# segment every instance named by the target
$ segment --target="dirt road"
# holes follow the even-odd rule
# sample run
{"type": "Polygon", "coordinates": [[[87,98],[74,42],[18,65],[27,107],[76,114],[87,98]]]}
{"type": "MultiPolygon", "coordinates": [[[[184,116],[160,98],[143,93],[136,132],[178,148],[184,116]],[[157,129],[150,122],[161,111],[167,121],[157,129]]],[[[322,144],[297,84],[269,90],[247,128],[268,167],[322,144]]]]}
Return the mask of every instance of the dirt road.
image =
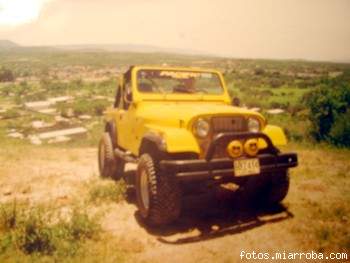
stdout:
{"type": "MultiPolygon", "coordinates": [[[[158,229],[147,228],[139,218],[131,189],[126,201],[111,204],[101,221],[103,229],[115,237],[119,242],[120,248],[130,254],[130,262],[240,262],[240,251],[251,252],[282,252],[286,251],[299,252],[305,250],[306,246],[302,235],[294,234],[298,232],[298,222],[295,217],[299,212],[295,210],[297,190],[292,180],[291,191],[283,206],[260,210],[239,208],[234,194],[223,189],[197,198],[188,198],[184,200],[184,212],[176,224],[158,229]]],[[[31,149],[29,156],[23,152],[19,154],[14,152],[7,156],[1,155],[3,164],[0,168],[0,202],[8,202],[13,199],[26,200],[32,204],[51,202],[58,206],[65,206],[87,194],[83,185],[92,180],[100,180],[97,174],[96,149],[73,149],[43,148],[31,149]]]]}

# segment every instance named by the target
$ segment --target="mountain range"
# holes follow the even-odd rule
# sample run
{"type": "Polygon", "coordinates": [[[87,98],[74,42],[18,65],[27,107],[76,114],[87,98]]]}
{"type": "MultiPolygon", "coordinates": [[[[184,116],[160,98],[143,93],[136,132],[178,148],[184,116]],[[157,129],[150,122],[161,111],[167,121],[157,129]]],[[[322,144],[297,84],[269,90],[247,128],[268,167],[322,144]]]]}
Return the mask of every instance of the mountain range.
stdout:
{"type": "Polygon", "coordinates": [[[98,51],[111,52],[121,52],[144,53],[169,53],[174,54],[195,55],[199,55],[212,56],[203,52],[192,50],[172,48],[166,48],[148,45],[122,44],[88,44],[66,45],[40,46],[23,46],[9,40],[0,40],[0,51],[6,51],[13,50],[18,51],[33,50],[37,49],[44,50],[42,49],[53,51],[55,50],[58,51],[62,50],[67,51],[77,51],[94,52],[98,51]]]}

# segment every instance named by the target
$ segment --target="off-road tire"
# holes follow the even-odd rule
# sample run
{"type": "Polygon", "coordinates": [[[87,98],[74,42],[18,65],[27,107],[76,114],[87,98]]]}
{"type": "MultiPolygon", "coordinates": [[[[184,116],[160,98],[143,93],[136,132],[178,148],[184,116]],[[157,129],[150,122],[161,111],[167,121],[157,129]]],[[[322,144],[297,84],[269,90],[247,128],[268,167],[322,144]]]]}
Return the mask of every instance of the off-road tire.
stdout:
{"type": "Polygon", "coordinates": [[[109,133],[105,132],[102,137],[99,144],[98,156],[98,160],[100,176],[105,178],[109,177],[117,180],[121,178],[123,176],[125,164],[123,160],[114,157],[114,151],[112,141],[110,136],[109,133]]]}
{"type": "Polygon", "coordinates": [[[242,201],[247,202],[253,205],[261,205],[268,206],[275,205],[281,202],[285,198],[288,193],[290,181],[288,171],[282,171],[273,174],[265,175],[260,175],[252,177],[248,180],[241,193],[242,201]]]}
{"type": "Polygon", "coordinates": [[[143,154],[140,158],[138,163],[135,188],[136,188],[137,205],[141,216],[149,225],[163,225],[168,224],[174,221],[179,217],[181,209],[181,192],[179,186],[176,181],[175,178],[169,175],[161,173],[158,168],[158,161],[156,157],[153,157],[149,154],[143,154]],[[148,209],[144,204],[141,194],[141,173],[146,171],[148,178],[148,182],[149,204],[148,209]]]}
{"type": "Polygon", "coordinates": [[[289,190],[290,181],[288,172],[286,171],[273,176],[270,181],[266,189],[266,197],[264,201],[266,205],[272,205],[280,203],[287,195],[289,190]]]}

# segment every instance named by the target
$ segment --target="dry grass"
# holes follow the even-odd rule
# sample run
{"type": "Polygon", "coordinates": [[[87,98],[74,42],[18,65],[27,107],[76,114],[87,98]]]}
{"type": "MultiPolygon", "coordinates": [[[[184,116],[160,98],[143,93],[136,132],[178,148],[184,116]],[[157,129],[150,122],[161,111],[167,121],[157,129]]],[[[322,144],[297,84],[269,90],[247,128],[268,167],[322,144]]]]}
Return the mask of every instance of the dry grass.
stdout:
{"type": "Polygon", "coordinates": [[[307,146],[293,145],[289,147],[296,149],[299,154],[300,166],[292,171],[292,186],[287,201],[288,206],[293,210],[295,220],[292,221],[290,227],[291,232],[297,234],[305,248],[321,251],[350,251],[350,163],[350,151],[331,148],[324,146],[307,146]]]}
{"type": "Polygon", "coordinates": [[[124,258],[124,252],[118,249],[111,249],[111,245],[116,243],[117,239],[105,232],[100,225],[99,219],[108,208],[103,203],[120,201],[123,194],[123,185],[118,186],[112,181],[98,179],[96,174],[95,149],[84,148],[80,149],[60,148],[45,146],[36,147],[24,143],[13,141],[7,141],[0,150],[0,162],[4,165],[0,166],[0,262],[47,262],[56,261],[75,262],[83,260],[85,262],[121,262],[124,258]],[[111,260],[105,260],[104,256],[108,256],[111,260]],[[111,244],[105,243],[107,239],[111,244]]]}
{"type": "MultiPolygon", "coordinates": [[[[290,144],[284,151],[294,150],[298,152],[300,165],[291,171],[291,190],[284,203],[293,218],[279,223],[269,224],[236,234],[226,235],[209,241],[177,246],[160,243],[156,234],[149,233],[134,219],[135,206],[122,201],[125,187],[110,180],[103,180],[97,177],[96,149],[82,148],[35,147],[27,144],[15,144],[6,142],[0,150],[0,162],[4,165],[0,166],[0,203],[4,204],[16,199],[20,203],[26,204],[27,208],[45,205],[56,211],[71,211],[74,207],[85,206],[88,215],[101,215],[101,228],[97,232],[99,238],[84,238],[79,241],[79,247],[74,254],[68,257],[63,253],[56,253],[55,256],[39,253],[26,254],[20,249],[15,248],[0,252],[0,262],[13,262],[14,260],[22,262],[45,262],[56,260],[94,262],[115,262],[140,260],[145,262],[152,261],[154,257],[156,262],[187,259],[184,262],[191,262],[192,258],[200,260],[221,261],[239,256],[239,249],[257,248],[268,251],[283,249],[306,251],[327,251],[331,252],[350,251],[350,204],[350,162],[350,151],[312,145],[290,144]],[[174,252],[177,257],[170,257],[174,252]],[[218,258],[219,254],[225,255],[218,258]]],[[[182,233],[177,233],[173,228],[168,235],[171,240],[183,235],[195,235],[207,221],[203,221],[182,233]]],[[[4,226],[10,230],[13,226],[13,214],[10,209],[4,226]]],[[[10,240],[3,240],[3,247],[10,240]]],[[[84,225],[85,218],[78,225],[84,225]]]]}

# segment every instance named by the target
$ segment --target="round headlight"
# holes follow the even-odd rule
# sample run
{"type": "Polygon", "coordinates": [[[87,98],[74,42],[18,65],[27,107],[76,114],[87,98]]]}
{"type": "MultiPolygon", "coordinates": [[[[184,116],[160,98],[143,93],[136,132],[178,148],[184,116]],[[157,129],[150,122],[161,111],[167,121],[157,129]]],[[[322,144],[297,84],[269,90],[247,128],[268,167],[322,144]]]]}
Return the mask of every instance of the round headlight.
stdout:
{"type": "Polygon", "coordinates": [[[199,119],[195,122],[194,127],[194,131],[197,136],[201,138],[202,138],[206,137],[209,133],[210,129],[210,125],[209,125],[208,121],[207,121],[203,119],[199,119]]]}
{"type": "Polygon", "coordinates": [[[260,130],[260,122],[255,118],[249,118],[248,121],[248,128],[249,132],[259,132],[260,130]]]}

